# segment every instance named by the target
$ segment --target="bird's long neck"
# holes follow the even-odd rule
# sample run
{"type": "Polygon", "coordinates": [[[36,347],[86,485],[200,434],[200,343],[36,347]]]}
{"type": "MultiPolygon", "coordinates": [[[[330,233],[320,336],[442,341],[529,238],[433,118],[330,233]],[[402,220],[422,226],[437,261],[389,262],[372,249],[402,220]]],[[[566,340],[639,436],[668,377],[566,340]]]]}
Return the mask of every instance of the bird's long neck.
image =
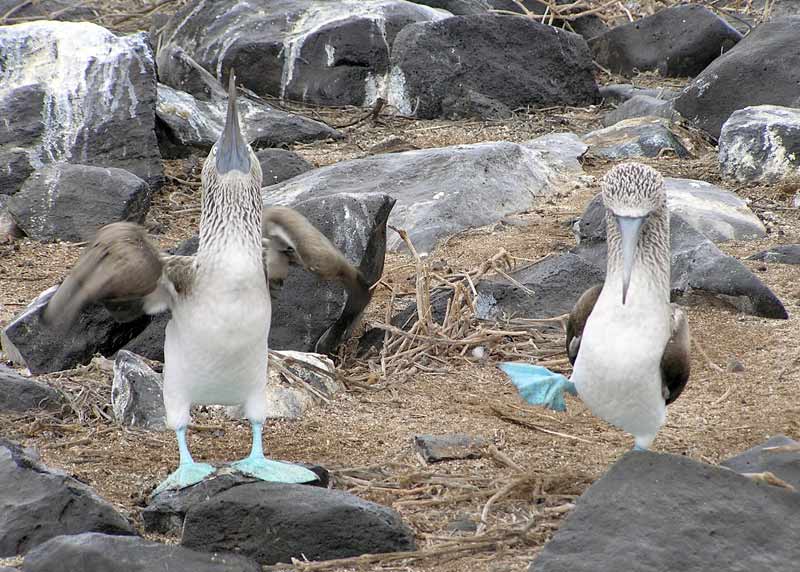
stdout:
{"type": "Polygon", "coordinates": [[[259,185],[250,183],[250,175],[243,175],[238,180],[235,176],[224,179],[211,179],[203,192],[198,253],[199,260],[220,255],[233,251],[254,256],[260,265],[262,244],[262,205],[259,185]]]}
{"type": "MultiPolygon", "coordinates": [[[[637,246],[628,297],[634,304],[658,302],[669,303],[670,295],[670,241],[669,212],[665,203],[651,213],[642,228],[637,246]]],[[[608,254],[606,283],[619,284],[619,298],[621,304],[621,298],[623,275],[623,259],[621,235],[615,219],[611,213],[607,211],[607,238],[608,254]]]]}

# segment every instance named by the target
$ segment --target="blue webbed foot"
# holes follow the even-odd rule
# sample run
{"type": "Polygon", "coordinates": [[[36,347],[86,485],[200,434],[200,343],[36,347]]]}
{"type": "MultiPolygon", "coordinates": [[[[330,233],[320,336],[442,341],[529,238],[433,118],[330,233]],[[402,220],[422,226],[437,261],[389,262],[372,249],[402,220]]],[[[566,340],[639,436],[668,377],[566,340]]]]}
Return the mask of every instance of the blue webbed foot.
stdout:
{"type": "Polygon", "coordinates": [[[275,461],[269,460],[262,456],[252,456],[253,455],[231,464],[232,468],[242,473],[265,481],[285,483],[305,483],[312,482],[318,479],[317,475],[313,472],[301,466],[275,461]]]}
{"type": "Polygon", "coordinates": [[[161,483],[157,487],[152,494],[156,495],[166,490],[178,490],[198,483],[215,472],[216,470],[213,466],[203,463],[190,462],[182,464],[161,483]]]}
{"type": "Polygon", "coordinates": [[[577,396],[577,391],[574,384],[562,375],[553,372],[542,366],[521,363],[503,362],[499,366],[510,378],[522,397],[529,403],[535,405],[542,405],[556,411],[566,411],[566,404],[564,398],[564,391],[577,396]]]}

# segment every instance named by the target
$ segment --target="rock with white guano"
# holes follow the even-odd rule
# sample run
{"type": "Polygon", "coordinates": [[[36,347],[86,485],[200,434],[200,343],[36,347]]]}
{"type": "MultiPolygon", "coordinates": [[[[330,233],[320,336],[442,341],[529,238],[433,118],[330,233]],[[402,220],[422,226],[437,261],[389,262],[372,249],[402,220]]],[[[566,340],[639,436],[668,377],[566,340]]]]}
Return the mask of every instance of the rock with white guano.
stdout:
{"type": "Polygon", "coordinates": [[[161,36],[161,50],[176,44],[219,80],[226,80],[229,69],[234,68],[242,84],[258,94],[328,105],[372,105],[385,91],[391,47],[398,32],[409,23],[446,18],[451,13],[402,0],[340,0],[336,2],[321,0],[252,0],[248,3],[229,0],[208,4],[203,0],[194,0],[186,5],[172,17],[161,36]]]}
{"type": "MultiPolygon", "coordinates": [[[[338,163],[311,171],[285,182],[262,190],[265,205],[277,204],[292,205],[305,200],[340,193],[361,195],[384,192],[395,198],[397,202],[389,217],[389,224],[406,230],[418,251],[427,252],[434,248],[439,240],[461,231],[494,223],[506,215],[531,208],[537,199],[557,192],[582,170],[578,160],[586,151],[586,146],[572,133],[562,133],[544,136],[524,143],[492,142],[383,154],[338,163]]],[[[387,248],[394,251],[404,248],[403,240],[393,234],[387,238],[387,248]]]]}
{"type": "MultiPolygon", "coordinates": [[[[23,169],[36,170],[46,164],[60,161],[103,167],[115,167],[130,171],[154,188],[162,184],[163,172],[154,129],[155,123],[156,78],[153,54],[146,33],[120,37],[97,25],[85,22],[34,21],[0,28],[0,53],[4,54],[0,71],[0,110],[5,121],[5,129],[0,132],[0,164],[8,161],[7,154],[13,152],[17,162],[24,158],[23,169]],[[25,151],[26,157],[20,158],[19,149],[25,151]]],[[[14,184],[22,186],[19,177],[14,184]]]]}
{"type": "Polygon", "coordinates": [[[720,167],[723,174],[740,182],[759,182],[774,183],[783,179],[800,179],[800,109],[769,105],[759,105],[735,111],[722,126],[719,142],[719,155],[720,167]]]}
{"type": "Polygon", "coordinates": [[[116,421],[121,425],[137,427],[153,430],[162,430],[166,429],[163,396],[163,375],[153,370],[144,358],[126,350],[119,350],[114,361],[114,367],[111,398],[112,408],[116,421]]]}
{"type": "Polygon", "coordinates": [[[590,132],[583,137],[583,141],[589,146],[589,153],[612,160],[617,160],[641,157],[659,157],[666,153],[680,157],[686,157],[690,154],[677,135],[671,130],[669,121],[659,117],[646,116],[626,119],[607,127],[590,132]]]}

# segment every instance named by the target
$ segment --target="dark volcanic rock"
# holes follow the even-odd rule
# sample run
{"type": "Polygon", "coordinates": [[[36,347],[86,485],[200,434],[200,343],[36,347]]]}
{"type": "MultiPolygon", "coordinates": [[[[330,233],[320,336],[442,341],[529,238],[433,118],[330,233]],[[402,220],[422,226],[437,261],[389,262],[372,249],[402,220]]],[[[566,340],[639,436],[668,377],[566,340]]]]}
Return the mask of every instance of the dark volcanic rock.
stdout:
{"type": "Polygon", "coordinates": [[[180,546],[162,544],[136,537],[111,536],[97,533],[85,533],[73,536],[60,536],[45,543],[30,552],[25,558],[22,570],[28,572],[152,572],[160,571],[179,572],[261,572],[261,567],[253,560],[233,554],[211,554],[194,551],[180,546]]]}
{"type": "MultiPolygon", "coordinates": [[[[11,148],[22,148],[28,153],[31,165],[37,168],[44,164],[62,161],[106,168],[117,167],[133,173],[154,188],[162,183],[163,172],[154,129],[155,123],[156,78],[152,51],[146,33],[119,37],[95,24],[47,21],[35,21],[12,26],[0,27],[0,51],[3,55],[3,80],[0,84],[0,109],[6,122],[6,129],[0,136],[0,147],[10,143],[11,148]],[[28,108],[24,113],[8,113],[16,108],[28,108]]],[[[5,149],[0,149],[0,163],[7,162],[5,149]]]]}
{"type": "Polygon", "coordinates": [[[406,24],[448,17],[449,13],[401,0],[340,0],[333,2],[322,0],[277,0],[253,5],[227,0],[210,4],[200,0],[188,3],[171,18],[161,37],[162,50],[177,45],[219,80],[227,79],[228,70],[234,68],[242,84],[258,94],[328,105],[372,105],[383,90],[389,63],[389,51],[396,35],[406,24]]]}
{"type": "Polygon", "coordinates": [[[414,446],[427,463],[464,459],[475,459],[481,457],[481,449],[488,444],[483,437],[475,437],[464,434],[449,434],[447,435],[414,435],[414,446]]]}
{"type": "Polygon", "coordinates": [[[54,286],[41,294],[19,315],[0,332],[3,350],[12,361],[29,369],[35,374],[64,370],[89,362],[95,353],[109,356],[141,332],[150,321],[150,317],[144,316],[132,322],[118,323],[102,305],[94,304],[85,308],[72,328],[65,332],[43,324],[40,319],[46,304],[55,292],[54,286]]]}
{"type": "Polygon", "coordinates": [[[723,174],[740,182],[762,182],[773,183],[783,179],[800,178],[800,109],[763,105],[736,110],[723,125],[719,140],[719,155],[720,167],[723,174]]]}
{"type": "MultiPolygon", "coordinates": [[[[20,189],[25,181],[34,170],[27,152],[19,148],[14,148],[0,154],[0,196],[5,195],[10,195],[20,189]]],[[[0,202],[0,207],[5,206],[0,202]]]]}
{"type": "Polygon", "coordinates": [[[606,126],[610,126],[627,119],[650,116],[663,118],[671,122],[675,120],[679,117],[678,113],[674,111],[673,102],[670,100],[666,100],[646,95],[636,95],[618,106],[618,107],[605,115],[602,122],[606,126]]]}
{"type": "Polygon", "coordinates": [[[158,76],[159,83],[178,91],[188,93],[195,99],[199,101],[209,102],[227,100],[227,92],[216,78],[202,67],[181,48],[173,43],[161,48],[157,54],[158,76]]]}
{"type": "Polygon", "coordinates": [[[448,11],[454,15],[469,15],[486,13],[491,7],[491,0],[415,0],[414,3],[448,11]]]}
{"type": "Polygon", "coordinates": [[[111,400],[116,421],[121,425],[139,427],[147,429],[161,430],[165,429],[165,412],[163,400],[163,382],[162,375],[154,371],[141,357],[126,350],[119,350],[115,358],[111,400]]]}
{"type": "Polygon", "coordinates": [[[787,244],[785,245],[779,245],[748,257],[749,260],[761,260],[765,262],[789,264],[800,264],[800,244],[787,244]]]}
{"type": "MultiPolygon", "coordinates": [[[[361,194],[370,193],[390,193],[397,201],[388,223],[406,230],[418,251],[427,253],[441,239],[466,229],[495,223],[505,215],[529,209],[537,198],[556,192],[569,176],[582,171],[577,159],[585,153],[586,146],[573,134],[552,134],[520,144],[501,141],[376,155],[360,159],[345,161],[311,171],[283,183],[262,189],[265,205],[276,204],[293,205],[307,199],[339,193],[361,194]]],[[[389,237],[387,247],[392,250],[404,248],[402,240],[394,234],[389,237]]]]}
{"type": "Polygon", "coordinates": [[[590,154],[614,160],[642,157],[660,157],[666,150],[678,157],[687,157],[689,153],[679,139],[669,128],[669,122],[662,118],[646,116],[626,119],[605,128],[590,132],[583,137],[583,141],[588,145],[590,154]]]}
{"type": "Polygon", "coordinates": [[[19,226],[29,237],[40,240],[60,240],[78,242],[92,239],[99,228],[107,224],[120,221],[143,222],[150,206],[150,187],[142,180],[124,169],[95,167],[63,163],[46,165],[27,180],[20,191],[13,195],[6,204],[7,208],[19,226]]]}
{"type": "Polygon", "coordinates": [[[636,71],[656,70],[664,77],[693,76],[699,73],[723,52],[730,50],[743,36],[708,8],[697,4],[689,4],[666,8],[653,15],[612,29],[606,33],[592,39],[589,43],[596,61],[613,72],[629,76],[636,71]]]}
{"type": "Polygon", "coordinates": [[[64,404],[64,397],[58,390],[54,389],[43,383],[23,377],[10,368],[0,365],[0,412],[20,412],[39,409],[59,410],[64,404]]]}
{"type": "Polygon", "coordinates": [[[628,570],[643,572],[674,570],[689,572],[706,572],[710,570],[793,571],[800,557],[800,523],[796,518],[800,505],[800,494],[754,482],[731,471],[678,456],[645,452],[632,452],[627,454],[577,500],[575,509],[530,567],[530,572],[598,572],[628,570]]]}
{"type": "Polygon", "coordinates": [[[0,0],[0,15],[3,15],[2,23],[6,25],[26,22],[32,20],[56,20],[61,21],[88,20],[96,17],[96,13],[87,6],[67,0],[41,0],[34,2],[20,2],[16,0],[0,0]]]}
{"type": "Polygon", "coordinates": [[[358,498],[345,492],[306,486],[258,482],[229,489],[190,509],[186,516],[181,542],[182,546],[205,551],[235,551],[253,558],[263,565],[289,561],[293,558],[307,558],[311,560],[323,560],[353,556],[415,549],[413,533],[393,510],[358,498]]]}
{"type": "Polygon", "coordinates": [[[121,535],[133,535],[135,531],[124,517],[115,511],[112,505],[98,497],[92,489],[63,473],[52,470],[41,464],[34,452],[0,438],[0,543],[0,557],[24,554],[34,547],[58,535],[93,531],[121,535]]]}
{"type": "Polygon", "coordinates": [[[765,442],[724,461],[720,465],[731,469],[741,474],[752,473],[769,472],[800,490],[800,450],[790,451],[767,451],[763,449],[787,446],[798,446],[797,442],[782,435],[771,438],[765,442]]]}
{"type": "Polygon", "coordinates": [[[590,54],[584,39],[577,35],[516,16],[488,14],[475,16],[463,16],[409,25],[398,34],[391,55],[392,70],[389,81],[388,102],[405,114],[414,114],[422,118],[434,118],[443,116],[442,104],[446,97],[472,97],[478,94],[512,108],[531,105],[588,105],[596,102],[598,96],[590,54]]]}
{"type": "Polygon", "coordinates": [[[256,152],[256,155],[261,165],[263,177],[262,186],[268,186],[279,183],[313,169],[313,165],[296,153],[282,149],[263,149],[256,152]]]}
{"type": "Polygon", "coordinates": [[[733,49],[713,62],[693,80],[675,101],[675,108],[685,118],[715,138],[719,137],[722,126],[734,111],[750,106],[766,104],[800,107],[800,33],[800,15],[763,24],[757,27],[733,49]]]}
{"type": "MultiPolygon", "coordinates": [[[[608,26],[595,14],[587,14],[574,18],[564,19],[552,14],[552,10],[548,10],[548,4],[535,0],[521,0],[521,3],[527,11],[537,15],[542,15],[546,12],[553,16],[552,25],[572,31],[588,39],[592,38],[608,31],[608,26]]],[[[485,0],[489,5],[490,9],[517,13],[523,15],[527,14],[519,5],[517,0],[485,0]]],[[[582,5],[575,6],[573,0],[556,0],[555,4],[560,5],[573,4],[572,8],[566,10],[565,15],[573,14],[586,10],[582,5]]]]}

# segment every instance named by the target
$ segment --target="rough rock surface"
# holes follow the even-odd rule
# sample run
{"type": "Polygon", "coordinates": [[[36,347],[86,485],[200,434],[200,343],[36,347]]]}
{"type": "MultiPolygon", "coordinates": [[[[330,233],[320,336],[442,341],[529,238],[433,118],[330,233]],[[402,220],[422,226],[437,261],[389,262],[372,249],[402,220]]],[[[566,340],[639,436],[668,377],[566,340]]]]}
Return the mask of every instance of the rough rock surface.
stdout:
{"type": "Polygon", "coordinates": [[[131,426],[154,430],[165,430],[165,411],[163,401],[163,375],[153,370],[143,358],[126,350],[119,350],[114,361],[114,371],[111,400],[113,412],[117,423],[126,426],[131,426]]]}
{"type": "Polygon", "coordinates": [[[21,412],[40,409],[59,410],[64,404],[64,397],[59,391],[41,382],[23,377],[10,368],[0,365],[0,413],[7,412],[21,412]]]}
{"type": "Polygon", "coordinates": [[[443,102],[448,99],[448,107],[452,109],[456,100],[476,100],[476,94],[511,109],[531,105],[586,105],[595,103],[598,96],[590,54],[584,39],[577,35],[535,22],[530,19],[507,15],[489,14],[457,17],[409,25],[398,34],[392,49],[388,101],[404,114],[425,118],[434,118],[443,116],[443,102]]]}
{"type": "MultiPolygon", "coordinates": [[[[519,4],[523,5],[526,10],[538,15],[543,15],[547,13],[554,17],[551,25],[566,29],[566,23],[576,33],[587,39],[603,34],[609,29],[602,19],[595,14],[588,14],[568,19],[563,19],[553,15],[552,10],[548,10],[548,4],[535,0],[485,0],[490,9],[507,11],[525,14],[519,4]]],[[[567,9],[565,13],[574,15],[576,13],[585,12],[585,8],[579,5],[575,6],[571,0],[556,0],[555,4],[560,6],[572,3],[572,8],[567,9]]]]}
{"type": "Polygon", "coordinates": [[[311,560],[324,560],[372,553],[390,552],[415,549],[413,533],[393,510],[361,499],[345,492],[306,486],[258,482],[229,489],[190,509],[186,515],[181,542],[182,546],[205,551],[235,551],[253,558],[263,565],[289,561],[293,558],[307,558],[311,560]]]}
{"type": "Polygon", "coordinates": [[[85,533],[72,536],[59,536],[39,546],[27,555],[23,564],[23,572],[53,572],[57,570],[67,572],[154,572],[158,571],[181,572],[261,572],[261,567],[254,561],[235,554],[211,554],[194,551],[180,546],[162,544],[137,537],[125,537],[94,533],[85,533]]]}
{"type": "Polygon", "coordinates": [[[734,111],[750,106],[766,104],[800,108],[800,92],[797,87],[800,82],[800,36],[797,32],[800,27],[800,15],[760,25],[730,51],[715,60],[693,80],[675,101],[675,108],[682,116],[715,138],[719,137],[722,126],[734,111]]]}
{"type": "Polygon", "coordinates": [[[125,221],[143,223],[150,206],[150,187],[140,178],[125,170],[116,168],[104,168],[64,163],[58,163],[45,166],[27,179],[21,189],[8,200],[6,207],[21,229],[31,238],[51,241],[60,240],[76,242],[91,240],[99,228],[112,222],[125,221]]]}
{"type": "MultiPolygon", "coordinates": [[[[161,144],[162,149],[171,156],[178,154],[171,151],[174,146],[191,146],[207,152],[220,136],[224,125],[227,106],[227,97],[208,101],[197,100],[189,94],[159,83],[157,111],[162,139],[167,137],[169,145],[161,144]]],[[[267,105],[239,96],[240,119],[245,139],[255,147],[266,147],[331,138],[339,139],[343,136],[337,131],[322,123],[294,114],[274,109],[267,105]]]]}
{"type": "Polygon", "coordinates": [[[635,569],[640,572],[675,570],[694,572],[713,570],[793,570],[800,556],[800,545],[795,541],[800,535],[800,524],[795,516],[800,509],[800,495],[782,488],[759,484],[726,469],[705,464],[680,456],[642,452],[632,452],[625,455],[578,499],[575,509],[530,567],[530,572],[589,572],[627,570],[635,569]]]}
{"type": "MultiPolygon", "coordinates": [[[[193,507],[201,504],[223,492],[242,485],[255,483],[260,481],[237,472],[226,472],[223,468],[212,477],[204,480],[194,486],[176,491],[167,490],[149,499],[147,507],[141,512],[145,531],[163,534],[181,534],[186,513],[193,507]]],[[[328,488],[330,476],[326,469],[318,465],[300,464],[318,475],[318,480],[304,485],[328,488]]]]}
{"type": "Polygon", "coordinates": [[[12,556],[26,553],[32,548],[58,535],[93,531],[121,535],[133,535],[135,531],[125,518],[114,510],[112,505],[98,497],[91,488],[61,472],[52,470],[40,463],[36,453],[0,438],[0,553],[0,557],[12,556]]]}
{"type": "Polygon", "coordinates": [[[679,115],[674,109],[672,100],[666,100],[646,95],[635,95],[621,104],[615,109],[604,115],[603,122],[604,126],[610,126],[627,119],[650,116],[663,118],[671,122],[677,119],[679,115]]]}
{"type": "Polygon", "coordinates": [[[776,246],[748,257],[751,260],[761,260],[769,263],[800,264],[800,244],[788,244],[776,246]]]}
{"type": "Polygon", "coordinates": [[[735,111],[723,125],[719,140],[719,155],[720,167],[723,174],[740,182],[760,182],[773,183],[783,179],[800,178],[800,108],[796,109],[777,106],[763,105],[750,107],[735,111]]]}
{"type": "Polygon", "coordinates": [[[16,24],[32,20],[56,20],[61,21],[88,20],[96,17],[95,12],[88,7],[65,0],[42,0],[35,2],[29,2],[21,3],[16,0],[0,0],[0,12],[3,16],[2,21],[4,25],[16,24]]]}
{"type": "Polygon", "coordinates": [[[778,435],[740,454],[726,460],[719,464],[741,474],[767,472],[771,472],[776,476],[791,485],[800,490],[800,451],[765,451],[765,449],[787,446],[797,446],[797,442],[783,435],[778,435]]]}
{"type": "Polygon", "coordinates": [[[313,165],[294,152],[282,149],[263,149],[256,152],[256,155],[261,165],[262,169],[263,179],[262,186],[268,186],[282,182],[313,169],[313,165]]]}
{"type": "MultiPolygon", "coordinates": [[[[390,193],[397,201],[388,220],[391,225],[407,230],[418,252],[428,252],[442,238],[466,229],[482,226],[496,222],[505,215],[530,208],[537,198],[556,192],[568,176],[582,172],[577,159],[585,153],[586,147],[574,134],[552,134],[525,143],[495,142],[437,148],[378,155],[338,163],[311,171],[278,185],[263,189],[265,204],[284,204],[288,205],[311,198],[340,193],[359,194],[381,192],[390,193]]],[[[396,250],[404,247],[402,240],[395,234],[388,238],[387,249],[396,250]]]]}
{"type": "Polygon", "coordinates": [[[176,44],[219,80],[227,79],[228,70],[234,67],[242,84],[258,94],[328,105],[371,105],[385,91],[389,64],[389,51],[398,32],[409,23],[446,18],[450,13],[402,0],[278,0],[270,2],[268,11],[257,5],[227,0],[210,4],[202,0],[195,0],[187,4],[171,18],[161,37],[162,50],[176,44]]]}
{"type": "Polygon", "coordinates": [[[61,161],[108,168],[115,167],[130,171],[154,188],[161,184],[163,173],[154,129],[155,119],[156,82],[153,55],[146,33],[119,37],[95,24],[47,21],[36,21],[0,28],[0,51],[3,55],[3,66],[0,72],[0,115],[7,121],[7,128],[0,133],[0,164],[8,161],[7,147],[29,166],[22,169],[39,169],[44,164],[61,161]],[[26,158],[20,158],[19,149],[25,150],[26,158]]]}
{"type": "Polygon", "coordinates": [[[629,76],[638,71],[656,70],[663,77],[680,77],[697,75],[722,52],[730,50],[743,36],[709,9],[699,4],[688,4],[666,8],[651,16],[613,28],[606,33],[591,39],[589,43],[596,61],[613,72],[629,76]]]}
{"type": "Polygon", "coordinates": [[[464,434],[448,434],[446,435],[414,435],[414,445],[417,451],[427,463],[464,459],[475,459],[481,457],[481,449],[488,444],[483,437],[475,437],[464,434]]]}
{"type": "Polygon", "coordinates": [[[665,151],[672,153],[679,157],[687,157],[689,153],[679,139],[669,128],[669,121],[658,117],[645,116],[626,119],[607,127],[587,133],[582,139],[589,147],[589,153],[601,157],[614,160],[641,157],[657,157],[663,155],[665,151]]]}
{"type": "Polygon", "coordinates": [[[638,95],[642,95],[652,97],[663,100],[671,100],[676,98],[679,94],[679,92],[663,88],[647,88],[637,87],[631,84],[610,84],[599,87],[599,97],[609,103],[620,104],[638,95]]]}

